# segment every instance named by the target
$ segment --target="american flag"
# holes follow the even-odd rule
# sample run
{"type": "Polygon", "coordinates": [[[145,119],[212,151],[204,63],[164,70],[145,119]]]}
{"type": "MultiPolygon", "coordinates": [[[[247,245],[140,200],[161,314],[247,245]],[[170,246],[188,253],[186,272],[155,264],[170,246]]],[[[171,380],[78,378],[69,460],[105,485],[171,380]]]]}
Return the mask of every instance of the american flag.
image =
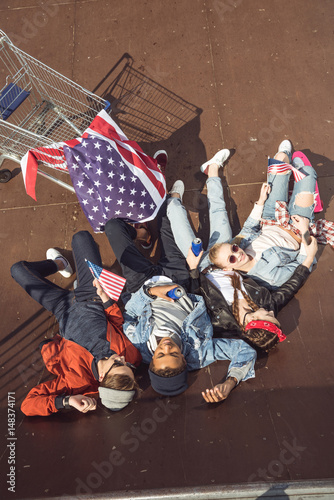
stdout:
{"type": "Polygon", "coordinates": [[[75,190],[82,208],[92,227],[95,232],[103,231],[105,223],[112,218],[121,218],[129,222],[143,222],[154,219],[166,196],[166,186],[165,179],[158,166],[157,161],[145,154],[137,143],[128,139],[117,125],[105,111],[101,111],[95,118],[81,138],[52,145],[48,148],[40,148],[31,151],[20,161],[27,191],[35,200],[35,186],[37,170],[37,161],[47,162],[51,167],[63,170],[67,167],[75,190]]]}
{"type": "Polygon", "coordinates": [[[123,278],[87,260],[86,259],[87,264],[93,275],[99,282],[104,291],[108,296],[116,301],[118,300],[127,280],[123,278]]]}
{"type": "Polygon", "coordinates": [[[295,181],[297,182],[304,178],[307,174],[304,173],[300,170],[293,166],[293,165],[281,162],[278,160],[273,159],[269,157],[268,158],[268,173],[277,174],[283,173],[290,170],[293,173],[295,181]]]}

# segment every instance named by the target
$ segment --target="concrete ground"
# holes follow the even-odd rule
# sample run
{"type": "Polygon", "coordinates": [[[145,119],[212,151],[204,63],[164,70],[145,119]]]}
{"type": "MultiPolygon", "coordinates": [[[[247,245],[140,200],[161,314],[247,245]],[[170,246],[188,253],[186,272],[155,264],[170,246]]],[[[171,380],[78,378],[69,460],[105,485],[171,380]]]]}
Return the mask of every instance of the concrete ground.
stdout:
{"type": "MultiPolygon", "coordinates": [[[[140,384],[145,388],[142,398],[118,414],[111,414],[100,407],[89,415],[74,413],[49,417],[24,417],[19,406],[28,391],[46,377],[37,346],[44,337],[52,337],[57,330],[54,318],[33,301],[11,280],[10,267],[15,261],[44,259],[45,250],[52,245],[69,251],[73,232],[90,228],[75,196],[41,177],[37,178],[37,203],[26,195],[19,166],[7,160],[2,166],[13,171],[12,181],[0,185],[1,261],[1,424],[3,440],[1,447],[1,499],[77,498],[81,495],[99,498],[150,498],[148,490],[165,498],[201,494],[203,498],[265,498],[276,493],[276,498],[292,498],[294,484],[312,484],[333,498],[334,401],[333,332],[333,249],[319,246],[317,270],[279,316],[288,339],[267,357],[258,358],[256,378],[240,385],[227,402],[211,408],[202,400],[200,392],[226,375],[227,364],[221,361],[191,375],[189,391],[172,399],[161,398],[149,387],[145,369],[140,369],[140,384]],[[8,446],[8,392],[16,394],[16,439],[12,452],[8,446]],[[15,492],[9,491],[10,458],[15,454],[15,492]],[[249,497],[241,494],[250,488],[249,497]]],[[[332,139],[334,118],[332,109],[334,48],[333,43],[334,7],[332,0],[170,0],[166,3],[152,0],[10,0],[0,0],[0,27],[18,47],[88,89],[106,98],[123,97],[127,83],[115,79],[127,62],[135,93],[133,114],[118,115],[124,130],[150,154],[164,146],[170,156],[167,172],[168,188],[178,177],[186,182],[185,202],[198,233],[205,241],[207,213],[203,174],[199,173],[199,165],[222,147],[236,150],[221,175],[234,232],[241,228],[266,177],[267,154],[273,154],[284,137],[306,153],[316,170],[324,209],[320,216],[334,221],[333,187],[334,143],[332,139]]],[[[119,272],[105,236],[96,235],[105,266],[119,272]]],[[[73,283],[55,275],[55,282],[67,288],[73,283]]],[[[4,85],[5,72],[0,67],[0,88],[4,85]]],[[[124,109],[131,104],[124,98],[124,109]]]]}

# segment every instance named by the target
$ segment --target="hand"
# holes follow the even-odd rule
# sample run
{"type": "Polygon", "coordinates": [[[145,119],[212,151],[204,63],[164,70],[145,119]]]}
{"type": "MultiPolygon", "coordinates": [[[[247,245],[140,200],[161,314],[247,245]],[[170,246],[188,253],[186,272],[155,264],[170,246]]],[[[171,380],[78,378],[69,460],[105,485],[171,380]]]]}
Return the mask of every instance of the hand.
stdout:
{"type": "Polygon", "coordinates": [[[237,384],[234,378],[228,378],[225,382],[221,384],[217,384],[213,389],[206,389],[206,391],[202,392],[202,396],[207,403],[216,403],[225,400],[233,389],[237,384]]]}
{"type": "Polygon", "coordinates": [[[85,413],[89,411],[95,410],[97,406],[96,400],[94,398],[88,397],[80,394],[78,395],[74,395],[70,396],[69,401],[70,406],[74,407],[74,408],[83,413],[85,413]]]}
{"type": "Polygon", "coordinates": [[[307,256],[311,258],[313,260],[317,252],[318,248],[318,244],[316,238],[312,236],[310,236],[311,241],[310,244],[305,247],[306,253],[307,256]]]}
{"type": "Polygon", "coordinates": [[[257,205],[263,206],[271,190],[271,188],[269,184],[267,183],[263,183],[261,187],[261,189],[259,199],[257,202],[257,205]]]}
{"type": "Polygon", "coordinates": [[[317,239],[312,236],[310,236],[311,241],[309,245],[305,245],[306,257],[303,263],[303,265],[307,267],[308,268],[310,268],[313,263],[315,256],[317,252],[318,248],[317,239]]]}
{"type": "Polygon", "coordinates": [[[193,252],[191,247],[190,246],[186,260],[190,270],[193,270],[197,268],[203,254],[203,249],[197,257],[195,255],[193,252]]]}
{"type": "Polygon", "coordinates": [[[302,235],[308,231],[309,225],[309,220],[308,218],[297,215],[294,215],[290,217],[293,220],[294,224],[295,227],[300,231],[302,235]]]}
{"type": "Polygon", "coordinates": [[[166,285],[156,286],[149,288],[149,293],[152,295],[157,297],[162,298],[170,302],[174,302],[174,299],[171,298],[166,295],[170,290],[174,289],[177,285],[173,284],[169,285],[166,285]]]}
{"type": "Polygon", "coordinates": [[[93,281],[93,286],[95,286],[97,290],[97,294],[101,299],[103,303],[107,302],[109,300],[109,296],[105,293],[96,277],[93,281]]]}

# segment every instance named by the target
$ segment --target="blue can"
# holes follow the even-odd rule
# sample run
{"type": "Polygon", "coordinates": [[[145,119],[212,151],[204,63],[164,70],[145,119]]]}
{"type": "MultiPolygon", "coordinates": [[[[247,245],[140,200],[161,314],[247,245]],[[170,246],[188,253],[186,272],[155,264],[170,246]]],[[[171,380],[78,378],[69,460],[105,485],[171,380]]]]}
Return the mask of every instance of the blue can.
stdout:
{"type": "Polygon", "coordinates": [[[167,292],[167,296],[175,300],[179,300],[184,294],[184,292],[183,288],[179,287],[176,287],[167,292]]]}
{"type": "Polygon", "coordinates": [[[198,256],[202,250],[202,242],[200,238],[195,238],[192,243],[192,250],[195,256],[198,256]]]}

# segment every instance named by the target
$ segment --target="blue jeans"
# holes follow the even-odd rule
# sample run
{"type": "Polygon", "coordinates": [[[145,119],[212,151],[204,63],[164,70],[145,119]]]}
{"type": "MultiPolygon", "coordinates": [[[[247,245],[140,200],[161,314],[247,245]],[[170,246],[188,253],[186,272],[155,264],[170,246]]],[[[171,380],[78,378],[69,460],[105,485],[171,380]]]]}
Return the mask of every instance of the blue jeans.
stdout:
{"type": "MultiPolygon", "coordinates": [[[[297,205],[295,201],[296,197],[300,192],[315,194],[317,174],[312,166],[305,166],[300,170],[308,175],[298,182],[294,182],[293,191],[288,206],[289,215],[299,215],[308,218],[312,223],[314,220],[314,204],[308,207],[301,207],[297,205]]],[[[284,175],[269,174],[268,181],[271,187],[271,191],[265,203],[262,217],[265,219],[275,219],[275,205],[276,201],[283,201],[288,202],[288,191],[290,175],[288,174],[284,175]]]]}
{"type": "Polygon", "coordinates": [[[29,295],[46,309],[54,314],[58,321],[63,314],[72,306],[74,299],[78,302],[94,299],[99,300],[95,288],[92,283],[93,277],[85,261],[85,258],[98,265],[102,266],[100,254],[97,246],[93,238],[89,232],[85,231],[80,231],[73,236],[72,243],[72,249],[76,267],[78,286],[74,291],[66,290],[51,282],[45,277],[54,274],[58,271],[56,263],[52,260],[48,260],[33,262],[22,261],[17,263],[12,266],[11,271],[12,276],[15,280],[29,295]]]}
{"type": "MultiPolygon", "coordinates": [[[[227,212],[223,194],[223,189],[220,177],[211,177],[206,180],[207,186],[207,195],[209,211],[210,229],[210,233],[208,247],[204,252],[199,267],[201,271],[211,264],[208,255],[211,247],[217,243],[224,243],[230,241],[232,237],[232,233],[227,212]]],[[[180,199],[171,197],[168,201],[167,211],[167,215],[170,221],[175,241],[181,252],[186,257],[195,235],[189,222],[186,210],[182,204],[180,199]]]]}

